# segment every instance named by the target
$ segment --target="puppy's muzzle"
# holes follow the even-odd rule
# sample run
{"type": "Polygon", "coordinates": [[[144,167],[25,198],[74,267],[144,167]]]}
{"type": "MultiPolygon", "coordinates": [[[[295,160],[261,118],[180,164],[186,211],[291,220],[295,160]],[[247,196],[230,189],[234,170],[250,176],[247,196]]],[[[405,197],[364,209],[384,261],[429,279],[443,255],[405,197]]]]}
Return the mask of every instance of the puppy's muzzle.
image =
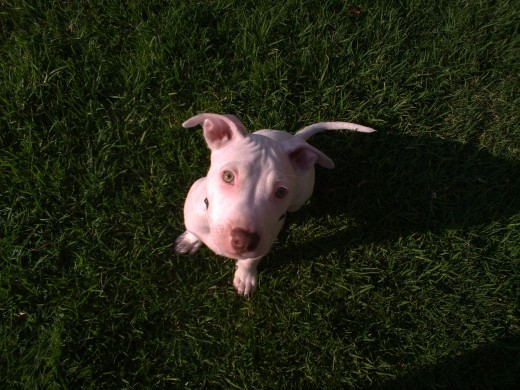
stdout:
{"type": "Polygon", "coordinates": [[[260,236],[256,233],[249,232],[241,228],[234,228],[231,232],[231,247],[237,254],[241,254],[245,252],[250,252],[255,250],[260,240],[260,236]]]}

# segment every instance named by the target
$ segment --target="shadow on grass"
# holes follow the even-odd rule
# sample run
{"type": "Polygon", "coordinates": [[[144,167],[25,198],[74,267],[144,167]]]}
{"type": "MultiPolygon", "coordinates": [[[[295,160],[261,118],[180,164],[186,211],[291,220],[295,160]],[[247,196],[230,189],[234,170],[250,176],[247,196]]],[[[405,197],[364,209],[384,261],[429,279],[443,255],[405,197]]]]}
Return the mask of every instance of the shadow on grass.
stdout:
{"type": "MultiPolygon", "coordinates": [[[[397,239],[402,236],[432,232],[442,234],[449,230],[476,229],[485,233],[471,239],[473,244],[485,243],[488,239],[485,234],[493,234],[493,229],[500,229],[504,222],[515,223],[519,221],[506,221],[520,213],[520,162],[498,157],[476,145],[434,138],[403,136],[378,133],[370,136],[357,134],[329,134],[310,140],[313,144],[332,158],[337,165],[334,171],[318,169],[315,191],[310,203],[299,212],[291,215],[288,223],[303,231],[307,224],[325,226],[325,234],[313,238],[310,232],[304,234],[310,238],[300,240],[304,244],[292,244],[282,232],[281,240],[287,242],[277,251],[276,258],[261,267],[283,268],[284,264],[295,259],[290,253],[296,253],[307,261],[320,251],[324,254],[332,250],[397,239]],[[501,222],[496,228],[493,222],[501,222]]],[[[520,382],[520,338],[515,337],[490,343],[472,351],[468,351],[431,366],[411,367],[397,378],[379,384],[371,389],[496,388],[512,388],[520,382]]]]}
{"type": "Polygon", "coordinates": [[[336,245],[357,244],[396,238],[407,234],[461,228],[483,224],[510,217],[520,212],[520,163],[497,157],[476,145],[434,138],[392,135],[379,133],[368,135],[355,134],[345,135],[329,133],[325,136],[312,138],[311,143],[333,158],[337,167],[332,171],[318,170],[314,194],[309,205],[300,212],[292,215],[290,222],[302,223],[309,217],[344,216],[345,223],[330,237],[310,241],[309,245],[323,245],[327,247],[336,245]]]}
{"type": "Polygon", "coordinates": [[[475,350],[448,359],[438,364],[421,368],[412,372],[407,373],[394,380],[387,381],[369,388],[370,390],[387,389],[502,389],[517,389],[520,382],[520,338],[501,340],[481,347],[475,350]]]}

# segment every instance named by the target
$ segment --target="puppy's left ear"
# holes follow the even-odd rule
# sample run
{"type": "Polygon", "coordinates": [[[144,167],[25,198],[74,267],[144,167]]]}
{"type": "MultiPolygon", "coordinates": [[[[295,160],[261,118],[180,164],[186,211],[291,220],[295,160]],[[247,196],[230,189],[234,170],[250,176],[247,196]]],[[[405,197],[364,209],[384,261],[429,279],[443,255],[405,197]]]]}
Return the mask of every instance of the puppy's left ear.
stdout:
{"type": "Polygon", "coordinates": [[[247,133],[247,131],[239,119],[233,115],[222,115],[210,113],[203,113],[195,116],[189,119],[182,124],[184,128],[193,127],[197,125],[202,125],[204,132],[204,136],[209,147],[213,151],[221,148],[236,140],[244,137],[247,133]]]}
{"type": "Polygon", "coordinates": [[[301,175],[313,167],[316,163],[326,168],[333,169],[334,165],[333,161],[323,153],[300,138],[298,137],[293,137],[281,143],[287,153],[290,160],[297,174],[301,175]]]}

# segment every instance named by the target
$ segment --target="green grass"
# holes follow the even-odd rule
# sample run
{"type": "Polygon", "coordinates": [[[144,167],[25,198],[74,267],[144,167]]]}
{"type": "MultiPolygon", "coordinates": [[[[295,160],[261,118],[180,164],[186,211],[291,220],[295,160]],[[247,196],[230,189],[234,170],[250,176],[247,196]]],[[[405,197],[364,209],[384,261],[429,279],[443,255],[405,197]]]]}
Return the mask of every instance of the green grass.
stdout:
{"type": "Polygon", "coordinates": [[[516,1],[376,1],[363,5],[336,0],[238,1],[72,1],[0,1],[0,383],[5,389],[104,388],[514,388],[520,381],[520,11],[516,1]],[[199,111],[237,114],[249,129],[276,128],[292,131],[321,120],[351,120],[378,128],[377,134],[326,133],[310,141],[335,160],[335,171],[319,169],[315,194],[308,205],[290,217],[274,248],[260,266],[260,290],[248,301],[236,296],[231,285],[234,264],[203,249],[194,258],[177,257],[172,250],[174,239],[183,230],[182,205],[190,184],[207,171],[209,157],[200,130],[182,129],[180,123],[199,111]],[[359,5],[359,16],[348,10],[359,5]]]}

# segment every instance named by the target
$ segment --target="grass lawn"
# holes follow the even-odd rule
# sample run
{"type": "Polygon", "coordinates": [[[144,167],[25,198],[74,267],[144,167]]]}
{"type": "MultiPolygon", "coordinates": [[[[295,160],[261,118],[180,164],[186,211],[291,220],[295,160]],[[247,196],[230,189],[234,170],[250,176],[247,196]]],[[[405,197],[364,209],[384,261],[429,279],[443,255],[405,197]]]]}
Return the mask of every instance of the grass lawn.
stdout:
{"type": "Polygon", "coordinates": [[[0,387],[4,389],[314,388],[319,389],[458,388],[509,389],[520,383],[520,9],[517,1],[378,1],[350,3],[340,0],[233,1],[117,0],[0,0],[0,387]],[[273,128],[291,131],[324,120],[349,120],[379,129],[374,135],[339,132],[316,135],[311,141],[337,163],[333,171],[318,168],[315,195],[303,209],[290,216],[277,242],[260,267],[260,290],[249,300],[237,297],[231,283],[235,263],[203,249],[191,259],[174,255],[174,238],[183,231],[182,206],[190,184],[207,171],[210,156],[199,129],[183,129],[179,124],[197,112],[236,113],[249,129],[273,128]]]}

